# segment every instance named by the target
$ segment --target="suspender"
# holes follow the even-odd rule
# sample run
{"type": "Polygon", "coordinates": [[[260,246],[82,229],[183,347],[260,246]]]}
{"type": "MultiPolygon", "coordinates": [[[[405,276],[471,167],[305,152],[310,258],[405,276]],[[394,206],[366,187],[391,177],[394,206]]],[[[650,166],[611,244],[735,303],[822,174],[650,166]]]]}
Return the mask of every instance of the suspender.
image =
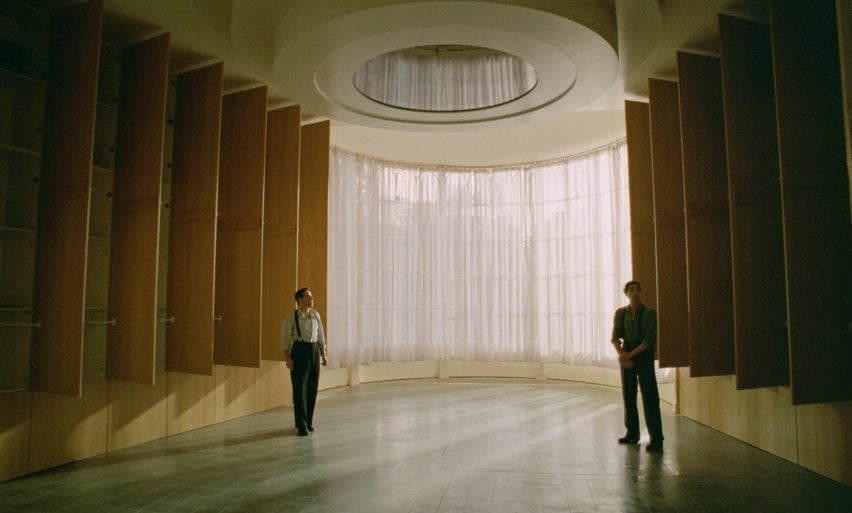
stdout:
{"type": "Polygon", "coordinates": [[[301,333],[300,329],[300,325],[298,317],[298,310],[294,310],[294,320],[297,333],[297,339],[298,341],[302,341],[301,333]]]}

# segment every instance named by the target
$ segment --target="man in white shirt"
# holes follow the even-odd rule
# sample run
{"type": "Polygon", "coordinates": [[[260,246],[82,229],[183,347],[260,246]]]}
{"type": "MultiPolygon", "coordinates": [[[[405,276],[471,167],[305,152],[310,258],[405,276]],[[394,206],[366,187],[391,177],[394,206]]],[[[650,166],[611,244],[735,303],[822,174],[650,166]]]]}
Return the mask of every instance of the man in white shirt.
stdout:
{"type": "Polygon", "coordinates": [[[318,312],[313,309],[314,296],[308,288],[301,288],[294,295],[298,308],[291,314],[285,317],[282,330],[282,349],[286,366],[290,369],[293,394],[294,417],[295,425],[298,436],[306,436],[314,430],[313,419],[319,380],[320,365],[327,366],[326,346],[323,325],[318,312]]]}

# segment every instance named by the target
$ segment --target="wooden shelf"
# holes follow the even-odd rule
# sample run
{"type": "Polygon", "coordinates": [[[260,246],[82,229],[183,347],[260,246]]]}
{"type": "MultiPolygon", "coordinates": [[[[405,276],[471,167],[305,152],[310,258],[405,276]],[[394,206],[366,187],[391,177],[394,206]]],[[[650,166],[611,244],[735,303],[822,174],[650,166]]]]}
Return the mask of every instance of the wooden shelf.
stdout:
{"type": "Polygon", "coordinates": [[[23,85],[28,86],[36,85],[44,88],[47,84],[45,80],[33,77],[7,68],[0,66],[0,80],[7,78],[19,82],[23,85]]]}

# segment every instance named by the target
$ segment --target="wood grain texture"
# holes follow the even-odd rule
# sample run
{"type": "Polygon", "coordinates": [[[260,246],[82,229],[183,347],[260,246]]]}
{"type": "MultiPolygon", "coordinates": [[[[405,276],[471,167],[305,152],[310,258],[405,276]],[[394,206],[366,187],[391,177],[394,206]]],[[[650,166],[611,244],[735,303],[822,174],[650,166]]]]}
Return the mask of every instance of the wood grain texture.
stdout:
{"type": "Polygon", "coordinates": [[[122,55],[113,195],[109,274],[109,317],[118,323],[108,331],[107,362],[107,378],[153,385],[155,372],[158,256],[160,217],[160,199],[170,34],[163,35],[125,49],[122,55]]]}
{"type": "Polygon", "coordinates": [[[770,33],[767,25],[720,14],[719,19],[731,230],[735,354],[737,389],[778,386],[789,384],[788,337],[786,325],[786,295],[776,121],[770,33]]]}
{"type": "Polygon", "coordinates": [[[328,192],[329,172],[330,122],[325,121],[303,126],[301,130],[299,193],[298,262],[298,287],[310,287],[314,293],[316,310],[319,311],[326,327],[327,283],[328,192]]]}
{"type": "Polygon", "coordinates": [[[167,301],[168,316],[173,316],[176,322],[167,324],[166,370],[209,375],[213,375],[213,338],[216,242],[216,216],[222,95],[223,65],[219,63],[183,74],[177,78],[173,143],[173,171],[170,208],[167,301]]]}
{"type": "Polygon", "coordinates": [[[41,322],[41,328],[33,330],[30,383],[33,389],[75,396],[79,396],[82,389],[82,351],[90,192],[103,0],[94,0],[59,13],[52,18],[48,82],[45,99],[45,116],[41,164],[37,242],[34,289],[34,318],[41,322]]]}
{"type": "Polygon", "coordinates": [[[167,435],[172,435],[192,430],[216,423],[216,379],[212,372],[210,376],[185,373],[167,372],[166,377],[168,390],[167,397],[167,435]]]}
{"type": "Polygon", "coordinates": [[[257,369],[240,366],[231,366],[215,365],[216,387],[216,423],[222,422],[255,413],[255,377],[257,369]]]}
{"type": "Polygon", "coordinates": [[[297,249],[296,228],[298,221],[300,134],[300,107],[296,105],[268,112],[267,118],[267,131],[264,218],[262,316],[261,351],[262,359],[278,361],[284,360],[280,345],[283,318],[294,306],[292,293],[298,288],[296,280],[297,272],[296,263],[297,249]]]}
{"type": "Polygon", "coordinates": [[[9,392],[0,394],[0,456],[0,482],[29,473],[29,467],[31,420],[32,392],[9,392]]]}
{"type": "Polygon", "coordinates": [[[735,370],[735,357],[733,329],[731,250],[726,154],[723,112],[721,66],[719,57],[677,52],[683,168],[687,267],[690,358],[691,375],[695,377],[733,374],[735,370]]]}
{"type": "Polygon", "coordinates": [[[158,374],[154,386],[120,381],[109,381],[109,399],[107,451],[114,451],[167,436],[167,398],[168,388],[165,374],[158,374]]]}
{"type": "Polygon", "coordinates": [[[653,173],[657,291],[658,331],[658,354],[661,367],[689,366],[688,306],[682,157],[678,91],[678,83],[669,81],[649,79],[649,103],[653,173]]]}
{"type": "Polygon", "coordinates": [[[69,397],[53,393],[33,392],[33,398],[29,472],[34,472],[66,463],[105,453],[107,448],[108,381],[84,382],[81,397],[69,397]]]}
{"type": "Polygon", "coordinates": [[[214,364],[260,367],[260,358],[263,238],[264,190],[267,91],[266,86],[228,95],[223,98],[221,147],[219,176],[220,188],[218,207],[219,214],[217,227],[215,308],[217,317],[222,319],[214,325],[214,364]]]}
{"type": "Polygon", "coordinates": [[[642,302],[656,309],[656,258],[655,251],[653,171],[649,111],[648,103],[626,101],[625,106],[630,204],[631,240],[633,279],[642,283],[642,302]]]}
{"type": "Polygon", "coordinates": [[[852,230],[850,226],[849,184],[835,1],[824,0],[806,3],[770,1],[770,13],[783,214],[792,397],[794,404],[852,400],[852,343],[852,264],[852,230]]]}

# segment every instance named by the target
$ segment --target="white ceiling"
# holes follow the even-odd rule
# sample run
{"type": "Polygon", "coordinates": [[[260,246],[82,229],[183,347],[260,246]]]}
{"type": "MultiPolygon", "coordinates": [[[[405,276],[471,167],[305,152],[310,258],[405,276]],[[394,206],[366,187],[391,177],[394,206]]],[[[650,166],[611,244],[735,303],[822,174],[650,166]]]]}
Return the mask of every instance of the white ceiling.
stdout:
{"type": "MultiPolygon", "coordinates": [[[[266,83],[269,87],[270,105],[301,104],[305,121],[332,119],[332,143],[357,152],[394,160],[466,165],[526,162],[574,154],[624,137],[623,100],[646,98],[648,77],[675,78],[675,52],[682,49],[718,53],[717,16],[721,11],[763,20],[767,17],[767,0],[140,0],[105,0],[104,37],[123,47],[164,31],[170,31],[173,49],[170,68],[177,73],[217,61],[225,61],[226,93],[266,83]],[[527,99],[474,113],[452,115],[398,111],[352,94],[352,71],[369,58],[400,48],[428,44],[463,44],[490,47],[516,55],[535,65],[541,83],[527,99]],[[577,80],[569,87],[572,68],[577,80]]],[[[80,0],[29,0],[50,11],[80,0]]]]}

